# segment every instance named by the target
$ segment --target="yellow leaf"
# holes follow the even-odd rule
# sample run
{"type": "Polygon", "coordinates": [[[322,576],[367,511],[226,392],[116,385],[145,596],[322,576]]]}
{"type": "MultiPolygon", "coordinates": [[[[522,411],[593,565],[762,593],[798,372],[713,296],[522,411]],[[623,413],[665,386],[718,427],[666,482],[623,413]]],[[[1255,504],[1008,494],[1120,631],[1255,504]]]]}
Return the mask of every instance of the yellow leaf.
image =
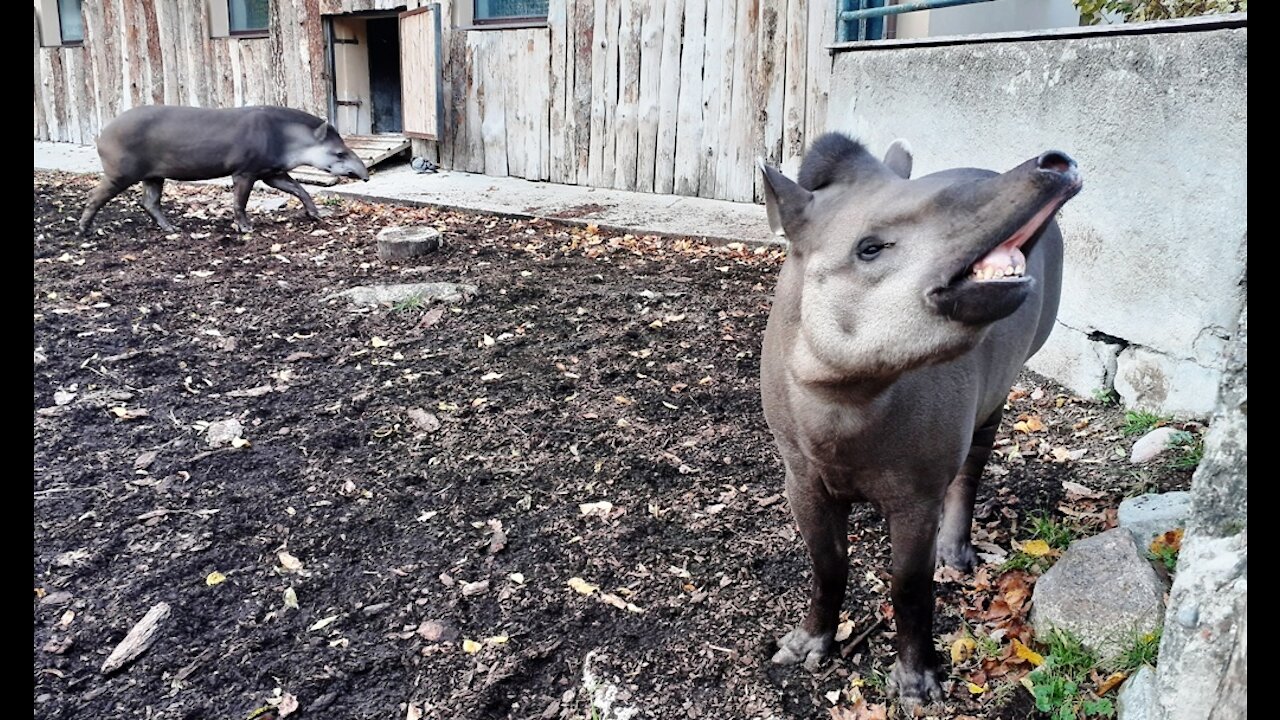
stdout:
{"type": "Polygon", "coordinates": [[[283,593],[283,601],[286,608],[299,609],[299,606],[295,590],[291,587],[287,587],[283,593]]]}
{"type": "Polygon", "coordinates": [[[217,571],[212,571],[206,578],[206,584],[210,586],[218,585],[226,580],[226,576],[222,573],[217,571]]]}
{"type": "Polygon", "coordinates": [[[464,639],[462,645],[463,651],[468,654],[474,654],[480,650],[482,646],[481,643],[468,639],[464,639]]]}
{"type": "Polygon", "coordinates": [[[1034,694],[1034,686],[1030,678],[1028,673],[1028,675],[1025,675],[1019,679],[1019,683],[1030,693],[1034,694]]]}
{"type": "Polygon", "coordinates": [[[1022,551],[1029,555],[1037,557],[1046,555],[1050,553],[1051,549],[1046,541],[1037,539],[1026,542],[1022,547],[1022,551]]]}
{"type": "Polygon", "coordinates": [[[1043,664],[1044,660],[1043,656],[1028,647],[1015,637],[1012,643],[1016,656],[1028,662],[1033,666],[1037,667],[1043,664]]]}
{"type": "Polygon", "coordinates": [[[242,437],[232,438],[231,445],[234,448],[239,448],[246,447],[251,445],[250,441],[242,437]]]}
{"type": "Polygon", "coordinates": [[[375,335],[370,341],[370,345],[375,348],[387,347],[390,343],[375,335]]]}
{"type": "Polygon", "coordinates": [[[1115,672],[1103,681],[1098,687],[1096,693],[1099,697],[1104,695],[1117,686],[1126,679],[1127,674],[1123,672],[1115,672]]]}
{"type": "Polygon", "coordinates": [[[981,694],[987,691],[988,687],[986,685],[980,686],[975,684],[971,682],[966,681],[966,685],[970,693],[976,695],[981,694]]]}
{"type": "Polygon", "coordinates": [[[596,591],[598,587],[585,581],[579,577],[573,577],[568,582],[569,587],[581,594],[586,595],[590,595],[596,591]]]}
{"type": "Polygon", "coordinates": [[[970,658],[976,650],[976,643],[971,637],[961,637],[954,641],[950,648],[951,659],[953,664],[958,664],[963,662],[970,658]]]}
{"type": "Polygon", "coordinates": [[[504,635],[498,635],[485,638],[485,642],[489,644],[504,644],[508,642],[508,636],[504,635]]]}

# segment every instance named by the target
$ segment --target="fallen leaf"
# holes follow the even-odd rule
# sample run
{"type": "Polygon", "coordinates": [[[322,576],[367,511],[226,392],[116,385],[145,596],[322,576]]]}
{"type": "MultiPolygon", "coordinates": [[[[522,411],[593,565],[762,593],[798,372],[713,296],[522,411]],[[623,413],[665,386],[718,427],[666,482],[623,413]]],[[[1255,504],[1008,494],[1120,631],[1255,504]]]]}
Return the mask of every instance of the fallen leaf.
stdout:
{"type": "Polygon", "coordinates": [[[1034,415],[1024,415],[1019,421],[1014,424],[1013,430],[1027,434],[1044,431],[1046,426],[1038,416],[1034,415]]]}
{"type": "Polygon", "coordinates": [[[307,629],[310,631],[320,630],[330,625],[340,617],[339,615],[333,615],[320,619],[307,629]]]}
{"type": "Polygon", "coordinates": [[[1103,497],[1105,493],[1093,490],[1082,484],[1070,481],[1063,481],[1062,486],[1066,493],[1069,499],[1084,498],[1095,499],[1103,497]]]}
{"type": "Polygon", "coordinates": [[[286,551],[279,551],[278,558],[284,570],[291,573],[300,573],[303,569],[303,563],[297,558],[286,551]]]}
{"type": "Polygon", "coordinates": [[[606,515],[613,510],[612,502],[605,500],[579,504],[580,513],[585,516],[594,514],[601,515],[606,515]]]}
{"type": "Polygon", "coordinates": [[[461,592],[463,596],[470,596],[483,593],[489,589],[489,580],[481,580],[464,584],[461,588],[461,592]]]}
{"type": "Polygon", "coordinates": [[[462,645],[463,651],[468,654],[475,654],[482,648],[482,644],[473,640],[468,639],[464,639],[462,645]]]}
{"type": "Polygon", "coordinates": [[[1115,672],[1106,678],[1097,688],[1096,693],[1098,696],[1102,696],[1109,692],[1117,686],[1127,678],[1127,674],[1123,672],[1115,672]]]}
{"type": "Polygon", "coordinates": [[[370,344],[372,348],[377,348],[388,347],[391,343],[377,336],[371,338],[370,344]]]}
{"type": "Polygon", "coordinates": [[[283,593],[283,600],[285,608],[299,609],[299,606],[295,590],[291,587],[287,587],[283,593]]]}
{"type": "Polygon", "coordinates": [[[276,706],[279,711],[279,717],[283,718],[297,711],[299,706],[297,698],[292,693],[285,693],[280,699],[276,706]]]}
{"type": "Polygon", "coordinates": [[[834,638],[836,642],[842,642],[851,637],[854,627],[854,623],[851,619],[847,619],[839,623],[834,638]]]}
{"type": "Polygon", "coordinates": [[[1184,533],[1184,529],[1178,528],[1164,533],[1154,538],[1149,547],[1150,551],[1155,554],[1167,549],[1176,552],[1180,551],[1182,537],[1184,533]]]}
{"type": "Polygon", "coordinates": [[[1011,644],[1017,657],[1027,661],[1034,667],[1038,667],[1043,664],[1044,660],[1043,656],[1028,647],[1018,639],[1014,638],[1011,644]]]}
{"type": "Polygon", "coordinates": [[[209,586],[215,586],[225,581],[226,577],[223,573],[216,571],[212,571],[206,578],[206,584],[209,586]]]}
{"type": "Polygon", "coordinates": [[[525,577],[522,573],[514,572],[510,574],[509,573],[508,578],[517,584],[523,585],[525,581],[525,577]]]}
{"type": "Polygon", "coordinates": [[[976,643],[973,638],[965,636],[957,639],[951,644],[950,651],[951,659],[953,665],[959,664],[969,659],[973,655],[976,650],[976,643]]]}
{"type": "Polygon", "coordinates": [[[579,577],[573,577],[567,582],[570,588],[583,595],[590,595],[598,590],[598,586],[589,583],[579,577]]]}
{"type": "Polygon", "coordinates": [[[966,681],[966,686],[970,693],[976,695],[981,694],[987,692],[988,688],[986,685],[981,686],[977,685],[971,682],[966,681]]]}
{"type": "Polygon", "coordinates": [[[496,635],[485,638],[484,642],[493,645],[497,645],[506,644],[509,639],[507,635],[496,635]]]}
{"type": "Polygon", "coordinates": [[[1052,550],[1046,541],[1038,539],[1025,542],[1021,548],[1023,552],[1034,557],[1039,557],[1049,554],[1052,550]]]}
{"type": "Polygon", "coordinates": [[[505,548],[507,542],[507,538],[501,520],[495,519],[489,519],[487,524],[491,532],[491,538],[487,550],[490,555],[496,554],[505,548]]]}

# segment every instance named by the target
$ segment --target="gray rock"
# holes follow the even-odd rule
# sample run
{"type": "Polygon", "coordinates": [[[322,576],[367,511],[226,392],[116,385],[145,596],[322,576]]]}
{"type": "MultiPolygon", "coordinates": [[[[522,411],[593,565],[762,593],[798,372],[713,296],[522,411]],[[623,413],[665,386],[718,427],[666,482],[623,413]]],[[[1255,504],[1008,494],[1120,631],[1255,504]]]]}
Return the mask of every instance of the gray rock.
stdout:
{"type": "Polygon", "coordinates": [[[246,205],[247,210],[254,212],[258,211],[267,212],[273,212],[285,208],[288,203],[288,199],[284,197],[272,196],[271,197],[253,198],[246,205]]]}
{"type": "Polygon", "coordinates": [[[227,445],[237,438],[241,437],[243,427],[239,420],[233,418],[228,420],[216,421],[209,424],[206,430],[206,438],[210,447],[217,448],[227,445]]]}
{"type": "Polygon", "coordinates": [[[475,285],[445,282],[431,282],[364,286],[358,286],[326,297],[325,299],[346,298],[353,304],[374,306],[386,304],[390,305],[416,299],[424,302],[461,303],[478,294],[479,290],[475,285]]]}
{"type": "Polygon", "coordinates": [[[1221,373],[1217,368],[1206,367],[1195,362],[1145,348],[1130,346],[1121,351],[1117,358],[1115,388],[1126,407],[1143,409],[1166,414],[1183,415],[1200,418],[1208,416],[1213,409],[1221,373]]]}
{"type": "Polygon", "coordinates": [[[394,226],[382,229],[377,236],[376,243],[378,258],[384,262],[401,261],[438,250],[441,246],[441,233],[433,228],[421,226],[398,227],[394,226]]]}
{"type": "Polygon", "coordinates": [[[1222,689],[1227,685],[1244,686],[1247,639],[1247,530],[1224,539],[1194,535],[1184,537],[1170,598],[1169,619],[1166,623],[1158,662],[1159,694],[1170,720],[1203,720],[1207,718],[1244,718],[1244,714],[1224,713],[1223,704],[1237,703],[1242,707],[1245,699],[1231,696],[1222,689]]]}
{"type": "Polygon", "coordinates": [[[1117,720],[1157,720],[1160,715],[1158,711],[1156,694],[1155,673],[1150,666],[1143,666],[1122,684],[1117,696],[1117,720]]]}
{"type": "Polygon", "coordinates": [[[1152,632],[1160,626],[1164,613],[1164,585],[1128,530],[1117,528],[1073,543],[1060,560],[1037,581],[1033,596],[1032,619],[1036,636],[1047,637],[1054,628],[1070,631],[1103,659],[1114,657],[1135,637],[1152,632]]]}
{"type": "Polygon", "coordinates": [[[1172,441],[1179,431],[1174,428],[1164,426],[1152,430],[1142,436],[1133,446],[1130,457],[1130,462],[1134,464],[1140,464],[1149,462],[1159,456],[1174,445],[1172,441]]]}
{"type": "Polygon", "coordinates": [[[1126,528],[1133,534],[1140,547],[1147,548],[1154,536],[1178,528],[1184,528],[1191,511],[1191,494],[1185,490],[1165,493],[1149,494],[1126,499],[1120,504],[1117,517],[1119,526],[1126,528]]]}

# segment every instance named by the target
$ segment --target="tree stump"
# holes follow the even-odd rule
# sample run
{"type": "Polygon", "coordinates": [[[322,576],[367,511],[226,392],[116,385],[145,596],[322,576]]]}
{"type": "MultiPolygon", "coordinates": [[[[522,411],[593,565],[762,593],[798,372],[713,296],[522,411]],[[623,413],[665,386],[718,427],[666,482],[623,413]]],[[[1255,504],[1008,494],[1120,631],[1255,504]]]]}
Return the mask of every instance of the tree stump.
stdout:
{"type": "Polygon", "coordinates": [[[378,258],[384,262],[402,261],[438,250],[441,246],[441,233],[433,228],[418,226],[410,227],[389,227],[379,231],[376,242],[378,258]]]}

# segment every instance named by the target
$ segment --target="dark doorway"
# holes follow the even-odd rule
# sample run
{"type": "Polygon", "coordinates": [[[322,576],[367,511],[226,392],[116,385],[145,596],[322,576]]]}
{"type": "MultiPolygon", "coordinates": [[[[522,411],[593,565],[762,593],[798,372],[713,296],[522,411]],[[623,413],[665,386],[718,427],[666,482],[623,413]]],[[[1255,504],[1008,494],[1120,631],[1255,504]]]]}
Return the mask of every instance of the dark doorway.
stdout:
{"type": "Polygon", "coordinates": [[[398,133],[402,130],[400,63],[399,20],[395,17],[371,18],[367,21],[367,31],[371,105],[372,133],[398,133]]]}

